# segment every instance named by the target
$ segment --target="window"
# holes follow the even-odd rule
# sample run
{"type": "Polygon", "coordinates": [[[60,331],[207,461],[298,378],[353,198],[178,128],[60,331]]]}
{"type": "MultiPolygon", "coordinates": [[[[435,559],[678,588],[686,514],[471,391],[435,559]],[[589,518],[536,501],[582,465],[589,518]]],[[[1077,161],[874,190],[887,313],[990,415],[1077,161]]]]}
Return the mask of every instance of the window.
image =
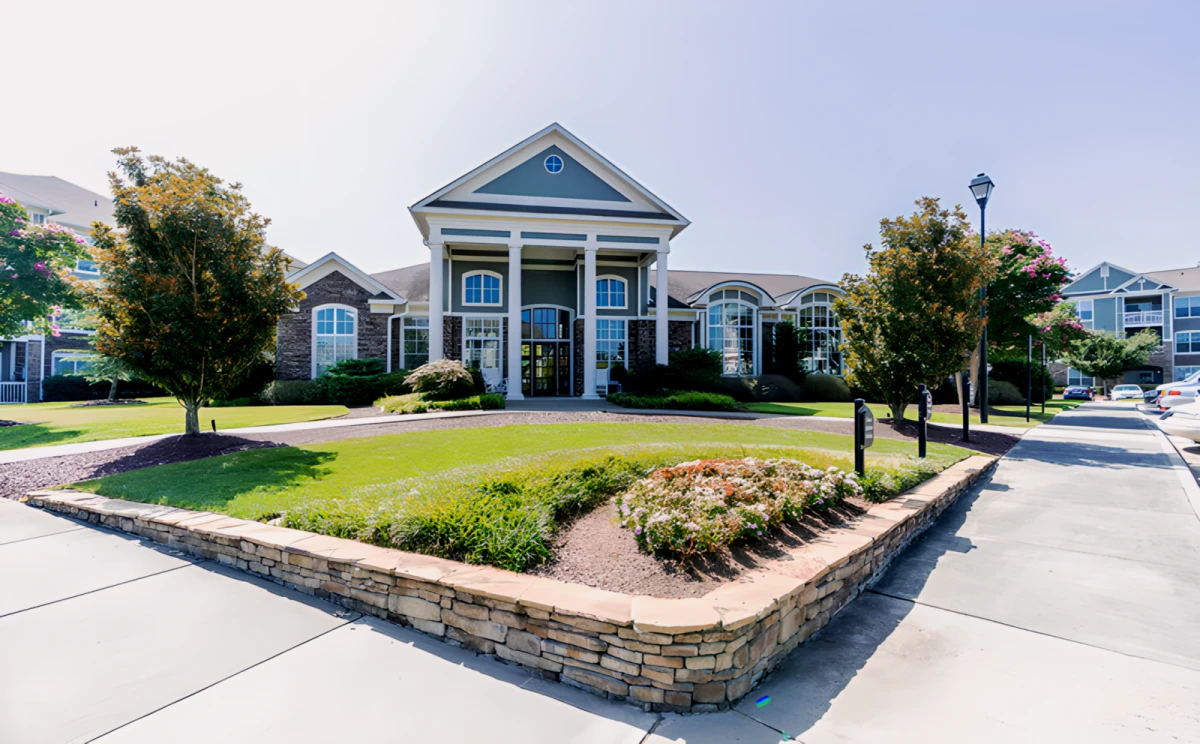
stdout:
{"type": "Polygon", "coordinates": [[[820,291],[801,301],[798,325],[807,330],[808,354],[805,359],[806,371],[838,375],[842,374],[841,335],[840,323],[831,304],[836,296],[820,291]]]}
{"type": "Polygon", "coordinates": [[[723,362],[723,375],[751,375],[754,370],[754,308],[739,302],[723,302],[709,307],[708,311],[709,347],[721,351],[723,362]]]}
{"type": "Polygon", "coordinates": [[[468,305],[501,305],[501,276],[492,272],[476,271],[464,275],[463,282],[463,304],[468,305]]]}
{"type": "Polygon", "coordinates": [[[52,375],[81,375],[86,374],[92,363],[93,359],[92,355],[80,352],[59,351],[52,354],[52,375]]]}
{"type": "Polygon", "coordinates": [[[356,313],[354,309],[341,306],[325,306],[317,309],[314,315],[315,330],[314,337],[314,377],[319,377],[340,361],[357,358],[356,313]]]}
{"type": "Polygon", "coordinates": [[[627,349],[626,321],[610,319],[597,319],[597,356],[596,365],[598,369],[610,369],[615,365],[627,366],[626,347],[627,349]]]}
{"type": "Polygon", "coordinates": [[[98,265],[96,261],[90,260],[78,260],[76,266],[76,271],[83,273],[99,273],[98,265]]]}
{"type": "Polygon", "coordinates": [[[522,340],[570,340],[572,325],[569,311],[547,307],[540,307],[523,310],[521,315],[522,321],[522,340]]]}
{"type": "Polygon", "coordinates": [[[1077,315],[1084,327],[1088,329],[1093,328],[1093,300],[1079,300],[1076,306],[1077,315]]]}
{"type": "Polygon", "coordinates": [[[1200,297],[1177,297],[1175,300],[1175,317],[1200,317],[1200,297]]]}
{"type": "Polygon", "coordinates": [[[1200,371],[1200,366],[1178,366],[1174,368],[1174,381],[1178,382],[1183,381],[1192,375],[1200,371]]]}
{"type": "Polygon", "coordinates": [[[28,216],[30,217],[30,222],[34,225],[41,225],[45,223],[47,219],[45,215],[38,213],[32,213],[28,216]]]}
{"type": "Polygon", "coordinates": [[[605,277],[597,279],[596,285],[596,308],[626,308],[626,290],[627,284],[625,280],[618,277],[605,277]]]}
{"type": "Polygon", "coordinates": [[[401,366],[408,370],[413,370],[427,363],[429,354],[429,319],[425,317],[408,317],[403,319],[402,357],[401,366]]]}
{"type": "Polygon", "coordinates": [[[1092,387],[1094,384],[1094,378],[1090,376],[1086,376],[1073,369],[1068,369],[1067,378],[1067,386],[1081,386],[1092,387]]]}
{"type": "Polygon", "coordinates": [[[474,366],[482,370],[500,368],[501,318],[467,318],[465,323],[464,342],[464,362],[469,367],[474,366]]]}
{"type": "Polygon", "coordinates": [[[1190,353],[1200,353],[1200,332],[1181,332],[1176,334],[1175,339],[1175,352],[1179,354],[1190,353]]]}
{"type": "Polygon", "coordinates": [[[562,171],[564,166],[564,161],[558,155],[550,155],[545,159],[544,164],[546,171],[552,174],[556,174],[562,171]]]}

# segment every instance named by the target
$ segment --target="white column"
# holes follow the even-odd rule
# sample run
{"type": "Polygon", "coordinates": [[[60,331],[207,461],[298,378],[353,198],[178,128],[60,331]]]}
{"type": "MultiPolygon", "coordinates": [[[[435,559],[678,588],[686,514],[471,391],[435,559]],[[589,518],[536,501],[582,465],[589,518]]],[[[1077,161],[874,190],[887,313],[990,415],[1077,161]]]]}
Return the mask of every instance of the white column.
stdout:
{"type": "Polygon", "coordinates": [[[669,303],[668,294],[668,248],[664,246],[657,252],[656,278],[655,335],[656,363],[663,365],[668,364],[668,307],[669,303]]]}
{"type": "Polygon", "coordinates": [[[444,359],[443,341],[444,337],[443,326],[444,281],[443,263],[444,245],[439,243],[430,243],[429,302],[429,362],[444,359]]]}
{"type": "Polygon", "coordinates": [[[518,244],[509,245],[508,298],[508,364],[508,383],[507,400],[520,400],[524,398],[521,387],[521,358],[522,336],[521,315],[522,299],[521,266],[522,246],[518,244]]]}
{"type": "Polygon", "coordinates": [[[585,250],[584,293],[584,315],[583,394],[583,399],[599,399],[596,390],[596,336],[597,332],[596,313],[596,269],[597,247],[588,245],[585,250]]]}

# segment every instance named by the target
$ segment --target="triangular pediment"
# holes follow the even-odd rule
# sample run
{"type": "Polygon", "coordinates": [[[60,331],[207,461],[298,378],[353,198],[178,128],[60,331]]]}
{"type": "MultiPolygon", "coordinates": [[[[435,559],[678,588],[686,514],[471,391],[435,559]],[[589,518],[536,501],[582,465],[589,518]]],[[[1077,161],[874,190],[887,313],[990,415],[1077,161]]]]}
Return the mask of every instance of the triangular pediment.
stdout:
{"type": "Polygon", "coordinates": [[[1132,293],[1155,292],[1168,291],[1175,288],[1148,278],[1139,274],[1118,288],[1118,292],[1127,294],[1132,293]]]}
{"type": "Polygon", "coordinates": [[[1137,273],[1109,263],[1104,262],[1083,273],[1063,289],[1062,294],[1066,296],[1082,294],[1101,293],[1111,293],[1139,276],[1137,273]]]}
{"type": "Polygon", "coordinates": [[[684,217],[558,124],[553,124],[415,204],[411,209],[416,217],[434,212],[561,216],[568,218],[586,219],[590,217],[619,218],[676,226],[680,229],[689,223],[684,217]]]}

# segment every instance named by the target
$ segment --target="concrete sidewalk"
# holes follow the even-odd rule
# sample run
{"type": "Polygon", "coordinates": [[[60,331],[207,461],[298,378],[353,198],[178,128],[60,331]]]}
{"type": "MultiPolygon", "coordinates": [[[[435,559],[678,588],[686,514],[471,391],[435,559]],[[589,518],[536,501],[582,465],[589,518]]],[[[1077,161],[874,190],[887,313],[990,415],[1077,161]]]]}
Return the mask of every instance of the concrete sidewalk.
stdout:
{"type": "Polygon", "coordinates": [[[791,657],[733,712],[683,717],[645,714],[446,646],[411,630],[369,619],[207,562],[199,562],[11,502],[0,504],[0,740],[18,742],[201,742],[456,741],[654,744],[905,742],[1200,742],[1200,521],[1188,497],[1197,485],[1174,450],[1133,411],[1097,405],[1082,407],[1028,433],[979,490],[966,495],[869,590],[791,657]]]}

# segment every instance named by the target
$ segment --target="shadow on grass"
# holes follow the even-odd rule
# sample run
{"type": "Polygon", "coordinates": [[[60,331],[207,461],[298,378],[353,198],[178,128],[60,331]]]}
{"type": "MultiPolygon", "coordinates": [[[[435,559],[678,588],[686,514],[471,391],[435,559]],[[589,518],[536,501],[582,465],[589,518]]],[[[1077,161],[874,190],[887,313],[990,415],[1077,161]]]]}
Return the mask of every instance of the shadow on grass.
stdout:
{"type": "Polygon", "coordinates": [[[764,413],[803,416],[811,416],[821,413],[820,409],[806,407],[802,405],[794,404],[762,403],[754,403],[746,407],[752,411],[758,413],[764,413]]]}
{"type": "Polygon", "coordinates": [[[20,425],[0,427],[0,451],[60,443],[66,440],[72,440],[84,434],[83,430],[67,429],[52,429],[48,425],[36,423],[25,423],[20,425]]]}
{"type": "Polygon", "coordinates": [[[170,437],[142,447],[124,457],[101,464],[90,476],[86,488],[101,495],[148,503],[156,503],[184,508],[223,511],[232,500],[251,491],[272,491],[293,486],[305,480],[318,480],[330,474],[327,464],[337,457],[336,453],[320,452],[274,443],[223,435],[203,434],[197,437],[170,437]]]}

